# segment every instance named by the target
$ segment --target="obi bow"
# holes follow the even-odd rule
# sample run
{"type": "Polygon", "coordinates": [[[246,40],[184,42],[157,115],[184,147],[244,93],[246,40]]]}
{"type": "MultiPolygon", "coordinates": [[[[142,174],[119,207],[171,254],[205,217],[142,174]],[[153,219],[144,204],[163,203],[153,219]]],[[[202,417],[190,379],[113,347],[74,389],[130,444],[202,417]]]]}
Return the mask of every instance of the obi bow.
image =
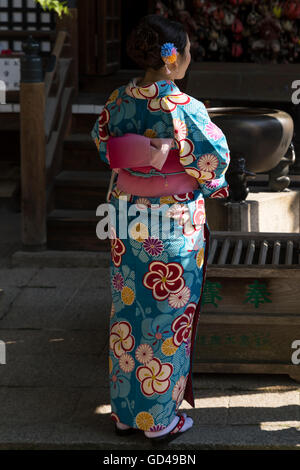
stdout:
{"type": "Polygon", "coordinates": [[[156,169],[161,170],[165,163],[170,150],[175,140],[171,138],[149,138],[138,134],[128,133],[121,137],[116,137],[110,136],[107,143],[108,158],[112,169],[152,166],[156,169]]]}

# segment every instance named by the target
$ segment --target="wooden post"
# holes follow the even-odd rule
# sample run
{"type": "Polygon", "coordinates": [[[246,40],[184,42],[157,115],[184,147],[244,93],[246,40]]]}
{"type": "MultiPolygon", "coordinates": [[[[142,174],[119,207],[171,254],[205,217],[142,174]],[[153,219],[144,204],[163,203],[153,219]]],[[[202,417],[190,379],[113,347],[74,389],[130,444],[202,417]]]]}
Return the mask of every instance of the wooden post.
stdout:
{"type": "Polygon", "coordinates": [[[67,32],[69,36],[68,43],[64,47],[65,51],[62,57],[71,57],[73,60],[71,68],[70,77],[71,84],[75,90],[75,98],[78,94],[78,73],[79,75],[78,68],[78,17],[77,0],[68,0],[68,6],[71,16],[63,14],[61,20],[57,14],[56,25],[56,31],[57,33],[62,30],[67,32]]]}
{"type": "Polygon", "coordinates": [[[45,88],[43,78],[42,61],[39,55],[40,45],[30,35],[27,41],[22,43],[22,47],[25,54],[21,59],[20,104],[21,161],[21,200],[22,222],[22,240],[23,248],[29,250],[41,250],[46,248],[46,182],[45,159],[45,126],[44,122],[45,110],[45,88]]]}

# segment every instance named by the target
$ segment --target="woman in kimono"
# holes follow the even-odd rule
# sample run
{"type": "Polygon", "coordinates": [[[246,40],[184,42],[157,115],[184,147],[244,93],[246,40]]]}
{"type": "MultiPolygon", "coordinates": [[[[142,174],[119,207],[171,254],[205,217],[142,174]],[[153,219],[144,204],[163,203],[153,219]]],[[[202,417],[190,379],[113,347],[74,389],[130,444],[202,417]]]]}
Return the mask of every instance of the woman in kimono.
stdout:
{"type": "Polygon", "coordinates": [[[179,90],[174,80],[183,78],[191,59],[189,38],[182,25],[157,15],[148,15],[142,19],[129,38],[127,45],[127,53],[145,72],[144,77],[137,77],[112,92],[92,130],[91,135],[96,144],[101,159],[118,173],[118,179],[112,186],[108,198],[115,216],[111,218],[111,281],[112,303],[109,337],[109,371],[111,406],[111,417],[115,422],[115,431],[119,434],[129,434],[139,430],[152,441],[173,439],[194,425],[192,418],[178,411],[184,399],[194,408],[192,380],[192,361],[206,268],[210,233],[205,214],[205,198],[225,198],[229,195],[225,175],[230,159],[226,138],[220,129],[212,123],[203,103],[179,90]],[[121,218],[127,218],[128,236],[121,235],[121,218]],[[168,233],[160,228],[167,219],[170,225],[168,233]],[[150,215],[157,215],[156,222],[151,219],[150,215]]]}

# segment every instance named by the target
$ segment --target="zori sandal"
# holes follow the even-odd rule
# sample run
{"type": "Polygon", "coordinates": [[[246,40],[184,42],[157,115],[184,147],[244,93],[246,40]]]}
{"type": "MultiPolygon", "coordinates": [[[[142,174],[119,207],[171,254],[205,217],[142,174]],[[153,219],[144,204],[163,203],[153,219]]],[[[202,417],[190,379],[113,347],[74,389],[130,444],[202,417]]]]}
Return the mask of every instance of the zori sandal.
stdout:
{"type": "Polygon", "coordinates": [[[184,414],[180,415],[179,414],[180,418],[176,425],[169,433],[155,437],[153,437],[149,438],[146,434],[146,436],[154,445],[159,444],[167,443],[172,441],[177,438],[192,427],[192,425],[187,429],[184,431],[180,431],[184,425],[186,421],[187,416],[184,412],[184,414]]]}

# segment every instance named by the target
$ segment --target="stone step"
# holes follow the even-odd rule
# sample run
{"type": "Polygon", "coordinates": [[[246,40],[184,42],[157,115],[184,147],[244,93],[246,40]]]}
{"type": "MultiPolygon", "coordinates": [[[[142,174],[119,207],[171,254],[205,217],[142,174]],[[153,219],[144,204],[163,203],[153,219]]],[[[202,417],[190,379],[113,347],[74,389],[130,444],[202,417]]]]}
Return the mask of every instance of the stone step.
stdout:
{"type": "MultiPolygon", "coordinates": [[[[248,182],[248,187],[265,186],[267,186],[269,181],[269,174],[265,174],[261,173],[263,174],[257,174],[255,178],[256,179],[250,180],[248,182]]],[[[290,183],[289,187],[299,187],[300,185],[300,175],[291,173],[287,176],[289,177],[291,182],[290,183]]]]}
{"type": "Polygon", "coordinates": [[[95,114],[85,113],[73,113],[72,116],[72,121],[71,132],[74,133],[85,133],[89,134],[91,131],[100,113],[95,114]]]}
{"type": "Polygon", "coordinates": [[[111,172],[105,171],[63,171],[55,177],[55,208],[60,209],[75,209],[94,210],[95,213],[97,206],[105,201],[111,175],[111,172]]]}
{"type": "Polygon", "coordinates": [[[86,133],[77,133],[71,134],[64,140],[62,163],[62,170],[91,171],[108,171],[110,167],[101,160],[96,146],[90,135],[86,133]]]}
{"type": "Polygon", "coordinates": [[[89,210],[70,210],[55,209],[49,213],[47,219],[47,248],[51,250],[68,250],[99,251],[110,251],[110,244],[109,240],[101,240],[97,237],[96,228],[99,218],[95,215],[95,211],[89,210]]]}

